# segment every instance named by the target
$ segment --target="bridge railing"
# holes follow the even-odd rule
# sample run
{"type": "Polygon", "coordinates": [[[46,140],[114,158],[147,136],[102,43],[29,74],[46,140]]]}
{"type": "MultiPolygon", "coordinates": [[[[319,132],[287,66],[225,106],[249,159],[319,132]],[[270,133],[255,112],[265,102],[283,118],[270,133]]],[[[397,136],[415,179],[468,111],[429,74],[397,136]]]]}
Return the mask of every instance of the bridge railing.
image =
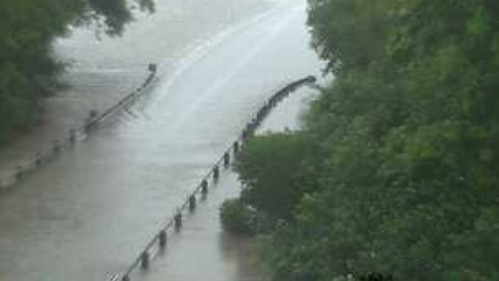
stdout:
{"type": "Polygon", "coordinates": [[[27,177],[29,173],[33,172],[35,170],[51,160],[61,153],[63,150],[72,146],[77,142],[79,136],[86,136],[90,135],[92,130],[98,126],[98,124],[129,106],[140,97],[144,95],[152,85],[156,77],[156,68],[154,64],[150,64],[149,67],[149,74],[139,88],[134,91],[123,98],[118,102],[105,111],[99,114],[95,111],[91,111],[89,116],[85,121],[83,125],[77,128],[70,129],[67,136],[63,139],[53,141],[51,148],[42,152],[36,153],[33,158],[23,165],[19,165],[13,170],[11,175],[6,178],[0,178],[0,192],[5,190],[27,177]]]}
{"type": "Polygon", "coordinates": [[[130,281],[132,273],[138,269],[146,270],[150,267],[152,255],[160,253],[165,250],[167,243],[168,231],[174,229],[178,231],[181,229],[183,221],[183,214],[188,208],[191,212],[196,208],[197,196],[205,197],[208,192],[209,183],[214,184],[218,181],[222,168],[228,168],[231,161],[243,147],[275,106],[291,93],[300,87],[306,84],[314,84],[317,79],[313,76],[308,76],[304,78],[290,83],[270,97],[260,108],[253,117],[246,125],[242,132],[232,144],[225,150],[221,156],[201,180],[200,182],[183,203],[177,210],[173,217],[168,220],[165,224],[153,237],[146,245],[140,253],[126,269],[122,273],[111,278],[110,281],[130,281]]]}

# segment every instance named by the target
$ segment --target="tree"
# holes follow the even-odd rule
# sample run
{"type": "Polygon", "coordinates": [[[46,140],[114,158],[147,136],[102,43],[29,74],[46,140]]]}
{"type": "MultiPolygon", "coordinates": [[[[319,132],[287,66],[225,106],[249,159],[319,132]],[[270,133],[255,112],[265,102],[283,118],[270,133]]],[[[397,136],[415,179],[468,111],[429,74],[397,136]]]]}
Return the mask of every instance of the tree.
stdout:
{"type": "Polygon", "coordinates": [[[262,213],[272,221],[280,219],[287,219],[291,217],[293,208],[300,199],[307,186],[304,172],[308,158],[312,153],[313,149],[302,135],[291,133],[277,133],[252,138],[237,157],[234,167],[238,174],[243,186],[241,197],[242,201],[262,213]]]}
{"type": "MultiPolygon", "coordinates": [[[[70,25],[79,25],[94,22],[99,23],[108,34],[115,36],[122,34],[125,25],[133,19],[130,4],[124,0],[4,0],[0,6],[0,143],[6,142],[14,132],[27,129],[38,120],[40,99],[53,94],[60,89],[59,75],[64,69],[64,64],[54,58],[52,51],[52,42],[55,38],[66,34],[70,25]]],[[[137,0],[141,8],[150,11],[154,9],[152,0],[137,0]]]]}
{"type": "MultiPolygon", "coordinates": [[[[489,0],[419,0],[409,1],[387,0],[370,1],[350,0],[309,0],[309,23],[312,29],[313,45],[321,57],[329,61],[328,68],[337,78],[313,105],[307,117],[303,134],[310,144],[318,149],[306,166],[317,178],[291,204],[291,217],[280,223],[264,248],[277,280],[330,280],[352,276],[360,280],[373,273],[380,273],[398,280],[439,280],[443,281],[470,280],[490,281],[497,280],[499,271],[495,263],[499,254],[499,244],[493,233],[497,233],[499,201],[499,113],[499,97],[496,93],[499,89],[499,3],[489,0]]],[[[255,182],[270,175],[259,173],[255,182]]],[[[283,182],[293,178],[284,174],[283,182]]]]}

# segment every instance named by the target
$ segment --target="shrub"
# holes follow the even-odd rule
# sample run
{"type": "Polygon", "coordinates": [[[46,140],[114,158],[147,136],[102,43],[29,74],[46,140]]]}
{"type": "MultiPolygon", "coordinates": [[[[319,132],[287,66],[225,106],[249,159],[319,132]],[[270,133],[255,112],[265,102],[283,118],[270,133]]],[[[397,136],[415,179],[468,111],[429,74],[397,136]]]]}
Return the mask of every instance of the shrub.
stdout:
{"type": "Polygon", "coordinates": [[[220,216],[222,225],[224,229],[230,233],[240,235],[250,235],[254,233],[254,227],[252,227],[254,218],[254,211],[247,205],[240,201],[242,200],[238,199],[229,199],[224,202],[221,207],[221,211],[220,216]]]}

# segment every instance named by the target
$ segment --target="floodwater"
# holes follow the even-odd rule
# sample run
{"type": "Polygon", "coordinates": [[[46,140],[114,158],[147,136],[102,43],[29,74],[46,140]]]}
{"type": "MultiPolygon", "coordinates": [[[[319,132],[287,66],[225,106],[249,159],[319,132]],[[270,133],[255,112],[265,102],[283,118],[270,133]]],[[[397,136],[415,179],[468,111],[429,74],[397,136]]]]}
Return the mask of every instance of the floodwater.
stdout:
{"type": "MultiPolygon", "coordinates": [[[[149,281],[167,280],[172,281],[197,280],[216,281],[264,281],[271,280],[271,275],[260,262],[256,249],[259,245],[253,245],[254,241],[244,237],[238,237],[223,232],[219,218],[220,207],[224,200],[238,197],[240,192],[240,184],[235,173],[230,169],[223,169],[220,180],[209,189],[209,193],[206,200],[199,201],[197,208],[194,212],[187,212],[180,232],[171,232],[166,251],[158,251],[159,246],[155,245],[150,253],[153,257],[149,270],[137,270],[130,276],[132,280],[149,281]]],[[[257,135],[290,130],[299,130],[301,126],[301,116],[305,112],[310,101],[317,97],[319,91],[306,87],[302,87],[281,103],[264,121],[256,131],[257,135]]]]}
{"type": "MultiPolygon", "coordinates": [[[[186,57],[176,70],[162,76],[153,90],[130,109],[105,123],[95,134],[34,173],[10,192],[0,198],[0,281],[37,280],[43,281],[76,280],[106,280],[125,269],[192,190],[224,150],[233,142],[252,115],[268,97],[288,82],[311,74],[318,75],[323,65],[308,46],[309,38],[305,25],[305,2],[291,0],[236,27],[209,41],[186,57]]],[[[221,259],[222,264],[210,273],[211,266],[199,271],[211,274],[209,280],[250,280],[243,277],[254,276],[250,272],[244,273],[241,266],[223,267],[233,262],[230,254],[221,259]]],[[[175,272],[192,272],[202,265],[193,261],[194,257],[175,264],[175,272]]],[[[228,254],[218,247],[205,247],[201,254],[206,257],[228,254]]],[[[205,213],[212,219],[199,219],[195,225],[211,227],[217,213],[205,213]]],[[[230,175],[223,179],[219,190],[237,183],[230,175]]],[[[231,243],[228,237],[218,244],[231,249],[231,243]]],[[[206,237],[201,235],[193,241],[205,241],[206,237]]],[[[173,254],[176,244],[174,240],[169,249],[173,254]]],[[[183,235],[178,235],[177,239],[179,248],[183,235]]],[[[224,193],[220,191],[219,200],[209,204],[214,204],[222,199],[224,193]]],[[[154,278],[153,271],[146,276],[154,278]]],[[[228,191],[227,196],[232,195],[234,191],[228,191]]]]}
{"type": "Polygon", "coordinates": [[[186,62],[186,55],[197,49],[208,47],[215,36],[257,15],[281,5],[285,5],[289,0],[161,0],[156,2],[156,13],[149,15],[138,13],[137,20],[129,25],[122,37],[107,37],[103,35],[97,40],[97,30],[94,26],[73,28],[68,37],[54,41],[55,56],[70,65],[63,78],[70,87],[43,101],[39,124],[11,142],[8,146],[0,147],[0,190],[12,182],[16,166],[25,167],[34,161],[34,156],[38,153],[45,153],[51,150],[54,141],[67,138],[69,130],[81,126],[91,110],[102,112],[135,89],[146,79],[148,63],[160,63],[160,76],[169,77],[177,69],[186,62]]]}

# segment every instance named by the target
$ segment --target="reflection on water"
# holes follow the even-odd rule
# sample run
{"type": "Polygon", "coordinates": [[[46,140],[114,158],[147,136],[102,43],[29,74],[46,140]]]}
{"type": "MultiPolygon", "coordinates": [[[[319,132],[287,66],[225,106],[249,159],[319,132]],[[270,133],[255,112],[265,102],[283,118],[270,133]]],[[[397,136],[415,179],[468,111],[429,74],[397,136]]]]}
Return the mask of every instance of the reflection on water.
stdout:
{"type": "Polygon", "coordinates": [[[270,275],[265,273],[260,263],[259,265],[257,253],[255,253],[255,242],[248,238],[238,237],[225,233],[221,233],[220,236],[221,251],[226,261],[234,262],[236,267],[237,275],[234,281],[262,281],[271,280],[270,275]]]}

